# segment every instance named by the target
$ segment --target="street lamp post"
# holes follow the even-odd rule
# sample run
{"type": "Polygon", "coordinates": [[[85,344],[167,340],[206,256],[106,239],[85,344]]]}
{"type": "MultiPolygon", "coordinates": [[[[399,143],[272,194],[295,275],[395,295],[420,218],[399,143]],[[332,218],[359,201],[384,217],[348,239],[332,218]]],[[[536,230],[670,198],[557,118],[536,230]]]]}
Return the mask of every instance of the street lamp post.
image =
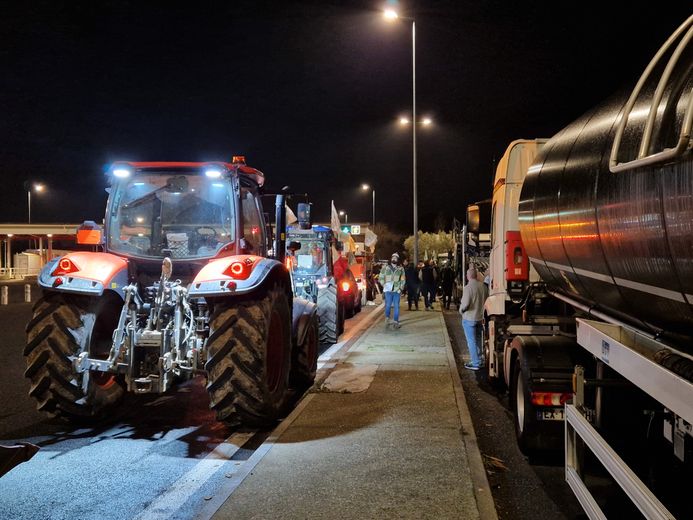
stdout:
{"type": "MultiPolygon", "coordinates": [[[[371,225],[375,227],[375,201],[376,193],[375,195],[375,190],[373,187],[372,192],[372,221],[371,225]]],[[[369,185],[367,184],[362,184],[361,188],[365,191],[371,189],[369,185]]]]}
{"type": "Polygon", "coordinates": [[[340,209],[339,214],[340,216],[344,216],[345,218],[345,223],[348,223],[348,215],[345,211],[341,210],[340,209]]]}
{"type": "Polygon", "coordinates": [[[44,184],[35,183],[31,183],[31,181],[25,181],[24,186],[27,192],[28,214],[28,223],[31,224],[31,194],[32,190],[38,193],[43,192],[45,188],[44,184]]]}
{"type": "Polygon", "coordinates": [[[391,9],[384,10],[384,17],[388,20],[392,21],[399,18],[412,21],[412,122],[412,133],[413,149],[412,158],[413,180],[413,225],[414,247],[414,256],[413,254],[414,265],[418,265],[418,208],[417,185],[417,148],[416,139],[417,135],[416,128],[416,50],[416,39],[415,20],[412,18],[404,18],[399,16],[397,12],[391,9]]]}

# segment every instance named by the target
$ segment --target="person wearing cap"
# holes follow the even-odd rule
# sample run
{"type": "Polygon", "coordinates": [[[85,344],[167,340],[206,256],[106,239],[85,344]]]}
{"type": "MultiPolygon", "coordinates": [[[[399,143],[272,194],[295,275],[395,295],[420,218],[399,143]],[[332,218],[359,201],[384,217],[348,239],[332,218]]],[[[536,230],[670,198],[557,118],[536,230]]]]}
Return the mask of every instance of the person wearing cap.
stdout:
{"type": "Polygon", "coordinates": [[[473,266],[468,269],[466,274],[468,282],[463,289],[463,294],[460,306],[459,311],[462,316],[462,323],[470,355],[470,362],[465,363],[465,368],[472,370],[479,370],[485,364],[481,342],[481,336],[483,320],[484,305],[485,301],[488,296],[488,289],[485,283],[478,280],[478,274],[476,268],[473,266]]]}
{"type": "Polygon", "coordinates": [[[384,266],[381,270],[379,277],[379,282],[383,287],[383,291],[385,302],[385,306],[386,328],[394,327],[396,329],[400,328],[399,317],[399,309],[400,297],[405,281],[405,275],[404,270],[399,263],[399,255],[395,252],[391,258],[390,263],[384,266]],[[390,318],[391,314],[393,319],[390,318]]]}

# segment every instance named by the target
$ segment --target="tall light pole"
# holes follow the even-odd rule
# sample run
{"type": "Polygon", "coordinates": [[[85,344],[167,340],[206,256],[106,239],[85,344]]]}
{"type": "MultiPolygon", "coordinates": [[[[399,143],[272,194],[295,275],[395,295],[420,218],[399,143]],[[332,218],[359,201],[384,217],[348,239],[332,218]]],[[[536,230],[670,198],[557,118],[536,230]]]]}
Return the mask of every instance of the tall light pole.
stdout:
{"type": "Polygon", "coordinates": [[[27,192],[28,214],[28,223],[31,224],[31,192],[35,190],[38,194],[45,190],[45,185],[38,183],[33,183],[30,181],[25,181],[24,187],[27,192]]]}
{"type": "MultiPolygon", "coordinates": [[[[375,199],[376,195],[374,187],[372,190],[372,221],[371,225],[375,227],[375,199]]],[[[369,185],[364,183],[361,187],[362,190],[366,191],[370,189],[371,189],[369,185]]]]}
{"type": "MultiPolygon", "coordinates": [[[[412,124],[412,132],[413,150],[412,157],[413,179],[413,225],[414,247],[414,265],[418,265],[418,208],[417,185],[417,156],[416,133],[416,124],[412,124]]],[[[399,19],[411,20],[412,26],[412,121],[416,122],[416,40],[415,19],[400,17],[398,13],[391,9],[384,10],[384,16],[387,20],[392,21],[399,19]]]]}
{"type": "Polygon", "coordinates": [[[340,209],[339,214],[340,216],[344,216],[345,218],[345,223],[348,223],[348,215],[345,211],[341,210],[340,209]]]}

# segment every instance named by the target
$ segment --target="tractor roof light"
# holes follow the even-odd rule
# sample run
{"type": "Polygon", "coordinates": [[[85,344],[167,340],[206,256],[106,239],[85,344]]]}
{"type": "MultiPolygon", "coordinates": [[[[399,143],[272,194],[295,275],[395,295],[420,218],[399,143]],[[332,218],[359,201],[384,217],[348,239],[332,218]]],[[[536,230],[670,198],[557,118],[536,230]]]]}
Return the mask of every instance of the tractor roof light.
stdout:
{"type": "Polygon", "coordinates": [[[131,170],[127,168],[119,167],[112,169],[112,172],[115,177],[122,178],[126,178],[130,176],[131,174],[131,170]]]}
{"type": "Polygon", "coordinates": [[[215,179],[219,178],[223,175],[222,174],[221,170],[214,168],[210,168],[205,170],[205,174],[208,178],[212,178],[215,179]]]}
{"type": "Polygon", "coordinates": [[[237,156],[232,156],[232,164],[241,164],[245,165],[246,163],[246,161],[245,156],[239,155],[237,156]]]}

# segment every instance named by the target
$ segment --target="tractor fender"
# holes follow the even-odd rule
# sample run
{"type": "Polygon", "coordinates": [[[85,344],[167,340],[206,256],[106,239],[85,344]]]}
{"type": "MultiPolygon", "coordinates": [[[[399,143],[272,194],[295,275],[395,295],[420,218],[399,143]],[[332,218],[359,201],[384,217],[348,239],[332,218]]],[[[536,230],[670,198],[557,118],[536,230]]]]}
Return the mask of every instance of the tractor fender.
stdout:
{"type": "Polygon", "coordinates": [[[557,382],[563,380],[570,382],[580,349],[574,338],[560,335],[519,335],[514,337],[506,351],[504,362],[506,380],[509,382],[516,363],[520,363],[523,373],[527,374],[530,381],[535,377],[545,380],[557,382]]]}
{"type": "Polygon", "coordinates": [[[128,261],[121,257],[108,253],[100,252],[73,252],[64,256],[52,259],[42,268],[38,278],[38,284],[43,290],[99,296],[107,289],[115,292],[124,299],[124,289],[128,284],[128,261]]]}
{"type": "Polygon", "coordinates": [[[212,260],[202,268],[191,284],[188,293],[192,297],[215,297],[239,295],[250,293],[257,290],[267,282],[271,280],[278,281],[287,288],[287,294],[290,295],[291,285],[289,274],[285,266],[280,262],[274,259],[250,255],[234,255],[212,260]],[[242,266],[237,274],[232,273],[232,265],[242,266]]]}
{"type": "Polygon", "coordinates": [[[317,312],[317,306],[311,301],[301,298],[294,298],[293,300],[292,321],[297,345],[303,344],[311,319],[317,312]]]}

